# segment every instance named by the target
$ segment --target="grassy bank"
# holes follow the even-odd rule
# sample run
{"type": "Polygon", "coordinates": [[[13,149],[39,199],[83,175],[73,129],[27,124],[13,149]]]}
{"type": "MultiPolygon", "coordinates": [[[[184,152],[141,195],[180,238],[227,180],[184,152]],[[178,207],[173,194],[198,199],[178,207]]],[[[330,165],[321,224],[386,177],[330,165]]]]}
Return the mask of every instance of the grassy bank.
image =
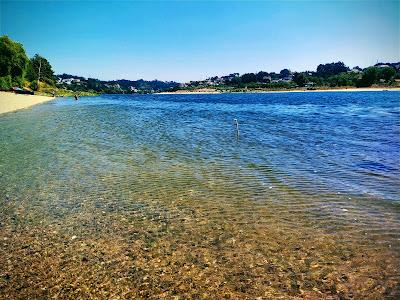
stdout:
{"type": "Polygon", "coordinates": [[[39,88],[38,86],[38,91],[35,91],[35,95],[50,96],[64,97],[77,95],[78,96],[95,96],[99,95],[99,94],[93,91],[74,91],[66,89],[58,88],[59,87],[49,85],[45,83],[40,83],[39,88]]]}

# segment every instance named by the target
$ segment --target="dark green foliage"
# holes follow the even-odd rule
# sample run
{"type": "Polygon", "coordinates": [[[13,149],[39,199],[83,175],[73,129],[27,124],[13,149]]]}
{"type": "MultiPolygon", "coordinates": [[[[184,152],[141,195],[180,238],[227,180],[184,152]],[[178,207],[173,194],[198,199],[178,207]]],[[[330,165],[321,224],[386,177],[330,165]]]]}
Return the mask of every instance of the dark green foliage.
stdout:
{"type": "Polygon", "coordinates": [[[383,68],[379,68],[377,72],[377,75],[379,79],[383,79],[384,81],[388,82],[393,80],[396,74],[396,70],[392,67],[381,67],[383,68]]]}
{"type": "Polygon", "coordinates": [[[306,82],[307,84],[307,79],[305,74],[303,73],[295,73],[293,79],[293,80],[297,85],[301,87],[305,86],[306,82]]]}
{"type": "Polygon", "coordinates": [[[165,91],[179,86],[179,84],[175,82],[166,82],[157,80],[149,81],[143,80],[141,79],[136,81],[126,80],[102,81],[97,79],[91,78],[85,79],[87,78],[67,74],[57,75],[58,78],[63,79],[76,79],[69,84],[65,83],[61,83],[57,84],[57,87],[74,91],[87,91],[91,92],[111,94],[126,93],[147,93],[165,91]]]}
{"type": "Polygon", "coordinates": [[[256,74],[257,83],[258,82],[263,82],[265,83],[270,81],[270,79],[268,79],[269,75],[267,72],[261,71],[256,74]]]}
{"type": "Polygon", "coordinates": [[[291,71],[288,69],[284,69],[280,71],[279,78],[281,78],[282,79],[287,77],[291,75],[291,71]]]}
{"type": "Polygon", "coordinates": [[[18,77],[14,77],[12,80],[12,85],[15,86],[22,87],[24,83],[24,79],[20,76],[16,76],[18,77]]]}
{"type": "Polygon", "coordinates": [[[357,87],[368,87],[372,85],[377,80],[378,68],[376,67],[370,67],[366,69],[365,69],[360,80],[357,81],[357,87]]]}
{"type": "Polygon", "coordinates": [[[236,86],[240,84],[241,82],[241,77],[237,76],[239,77],[236,77],[232,78],[228,84],[231,85],[236,86]]]}
{"type": "Polygon", "coordinates": [[[36,80],[32,81],[30,84],[30,88],[35,91],[39,90],[38,89],[38,81],[36,80]]]}
{"type": "MultiPolygon", "coordinates": [[[[68,74],[64,73],[60,75],[57,75],[58,78],[63,79],[73,78],[74,79],[85,80],[85,78],[84,77],[68,74]]],[[[93,79],[96,80],[98,79],[93,79]]]]}
{"type": "Polygon", "coordinates": [[[177,86],[173,87],[167,90],[170,92],[175,92],[179,90],[179,88],[180,87],[177,86]]]}
{"type": "Polygon", "coordinates": [[[373,66],[375,67],[370,67],[364,70],[364,71],[361,78],[357,82],[357,86],[360,87],[368,87],[375,83],[381,83],[381,81],[388,83],[391,83],[395,78],[396,74],[396,70],[392,67],[377,67],[373,66]]]}
{"type": "Polygon", "coordinates": [[[87,89],[90,90],[97,91],[101,91],[101,84],[100,80],[92,78],[88,78],[87,81],[87,89]]]}
{"type": "Polygon", "coordinates": [[[253,73],[246,73],[241,76],[241,81],[242,83],[246,83],[257,82],[257,76],[253,73]]]}
{"type": "Polygon", "coordinates": [[[321,77],[327,77],[349,71],[349,68],[342,62],[336,62],[338,63],[334,63],[322,64],[318,65],[317,70],[317,75],[321,77]]]}
{"type": "Polygon", "coordinates": [[[5,76],[1,77],[0,78],[0,90],[7,91],[11,89],[12,85],[12,80],[10,75],[5,76]]]}
{"type": "Polygon", "coordinates": [[[272,72],[268,74],[270,75],[272,80],[278,80],[279,78],[279,74],[275,73],[276,72],[272,72]]]}
{"type": "Polygon", "coordinates": [[[306,76],[307,83],[308,82],[312,83],[316,86],[321,86],[325,84],[324,80],[323,79],[323,78],[315,76],[306,76]]]}
{"type": "MultiPolygon", "coordinates": [[[[28,61],[25,51],[22,45],[18,43],[13,41],[7,36],[2,36],[0,39],[0,77],[11,76],[11,84],[15,84],[22,85],[23,80],[26,72],[28,61]]],[[[8,80],[2,81],[2,85],[5,87],[8,86],[8,80]]]]}
{"type": "Polygon", "coordinates": [[[359,78],[359,76],[357,73],[349,72],[345,72],[334,76],[329,77],[327,80],[327,81],[331,87],[340,86],[354,86],[357,82],[359,78]]]}
{"type": "Polygon", "coordinates": [[[33,58],[31,58],[30,62],[28,67],[27,78],[29,81],[38,80],[45,82],[53,86],[55,82],[55,78],[54,73],[50,64],[47,59],[37,54],[35,54],[33,58]],[[40,74],[39,73],[40,70],[40,74]]]}

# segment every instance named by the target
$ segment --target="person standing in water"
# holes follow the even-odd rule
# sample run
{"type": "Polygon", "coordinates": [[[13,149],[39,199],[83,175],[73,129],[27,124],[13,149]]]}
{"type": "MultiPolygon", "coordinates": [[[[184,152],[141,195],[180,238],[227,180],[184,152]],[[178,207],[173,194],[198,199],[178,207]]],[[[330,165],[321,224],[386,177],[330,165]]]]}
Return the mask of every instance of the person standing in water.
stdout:
{"type": "Polygon", "coordinates": [[[74,95],[75,100],[78,100],[78,96],[76,95],[74,95]]]}

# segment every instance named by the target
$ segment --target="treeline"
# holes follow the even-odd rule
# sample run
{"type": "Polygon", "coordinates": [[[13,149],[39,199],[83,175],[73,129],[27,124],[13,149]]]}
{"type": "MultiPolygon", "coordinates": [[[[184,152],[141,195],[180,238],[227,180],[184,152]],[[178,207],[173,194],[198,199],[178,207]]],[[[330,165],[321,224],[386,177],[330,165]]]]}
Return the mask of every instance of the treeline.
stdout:
{"type": "Polygon", "coordinates": [[[294,72],[288,69],[283,69],[279,73],[262,71],[255,73],[246,73],[241,75],[235,73],[220,77],[216,76],[200,81],[192,81],[188,83],[181,84],[172,81],[166,82],[157,80],[149,81],[140,79],[135,81],[123,80],[104,81],[93,78],[86,78],[70,74],[55,75],[51,65],[47,59],[37,54],[29,59],[21,43],[13,42],[8,36],[1,36],[0,41],[0,90],[9,90],[14,87],[60,94],[64,94],[68,92],[81,93],[149,93],[182,89],[195,89],[201,87],[216,87],[227,90],[244,89],[289,89],[299,87],[305,87],[310,89],[318,87],[342,87],[346,86],[367,87],[374,85],[389,86],[396,84],[395,80],[400,78],[400,63],[382,63],[366,68],[355,67],[351,69],[342,62],[336,62],[318,65],[316,71],[294,72]]]}
{"type": "Polygon", "coordinates": [[[59,79],[58,87],[68,89],[74,91],[92,91],[98,93],[114,94],[127,93],[151,93],[165,91],[178,86],[180,84],[172,81],[170,82],[166,82],[157,80],[147,81],[142,79],[134,81],[122,79],[121,80],[103,81],[93,78],[87,78],[67,74],[57,75],[59,79]]]}
{"type": "Polygon", "coordinates": [[[23,45],[12,40],[7,36],[0,37],[0,90],[8,91],[16,87],[28,90],[39,91],[64,95],[72,92],[80,94],[87,93],[93,94],[108,93],[148,93],[164,91],[180,85],[175,82],[166,82],[157,80],[149,81],[140,79],[136,81],[124,80],[103,81],[93,78],[85,78],[80,76],[65,74],[59,75],[55,75],[51,65],[47,59],[36,53],[30,60],[26,54],[23,45]]]}
{"type": "Polygon", "coordinates": [[[317,67],[316,72],[306,72],[294,73],[293,80],[295,84],[302,87],[307,85],[338,87],[350,86],[359,87],[369,87],[375,84],[382,85],[390,85],[394,84],[395,80],[400,78],[400,63],[392,63],[384,64],[382,63],[363,69],[356,67],[351,70],[342,62],[335,63],[321,64],[317,67]]]}
{"type": "Polygon", "coordinates": [[[262,71],[255,73],[246,73],[241,75],[235,73],[220,77],[214,76],[202,81],[192,81],[181,86],[182,89],[189,88],[210,87],[215,86],[219,88],[244,88],[248,89],[255,88],[278,89],[289,89],[299,87],[306,87],[311,89],[318,87],[343,87],[347,86],[358,87],[369,87],[373,85],[388,86],[394,85],[396,79],[400,79],[400,63],[379,63],[374,66],[366,68],[354,67],[352,70],[341,61],[324,64],[320,64],[315,71],[297,72],[293,72],[288,69],[282,69],[279,73],[262,71]]]}
{"type": "Polygon", "coordinates": [[[0,90],[9,90],[13,87],[21,87],[30,88],[36,91],[39,87],[39,82],[50,85],[54,85],[56,80],[54,73],[50,64],[45,58],[37,54],[35,54],[30,60],[27,56],[22,44],[12,41],[8,36],[2,36],[0,39],[0,90]]]}

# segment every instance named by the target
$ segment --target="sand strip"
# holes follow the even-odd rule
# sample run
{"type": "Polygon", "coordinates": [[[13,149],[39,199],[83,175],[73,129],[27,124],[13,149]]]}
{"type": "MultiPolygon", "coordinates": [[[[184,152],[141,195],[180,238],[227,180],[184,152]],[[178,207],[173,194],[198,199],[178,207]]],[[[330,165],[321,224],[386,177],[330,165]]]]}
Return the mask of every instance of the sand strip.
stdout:
{"type": "Polygon", "coordinates": [[[52,97],[33,95],[28,95],[16,94],[9,92],[0,92],[0,114],[17,110],[30,107],[31,106],[55,99],[52,97]]]}

